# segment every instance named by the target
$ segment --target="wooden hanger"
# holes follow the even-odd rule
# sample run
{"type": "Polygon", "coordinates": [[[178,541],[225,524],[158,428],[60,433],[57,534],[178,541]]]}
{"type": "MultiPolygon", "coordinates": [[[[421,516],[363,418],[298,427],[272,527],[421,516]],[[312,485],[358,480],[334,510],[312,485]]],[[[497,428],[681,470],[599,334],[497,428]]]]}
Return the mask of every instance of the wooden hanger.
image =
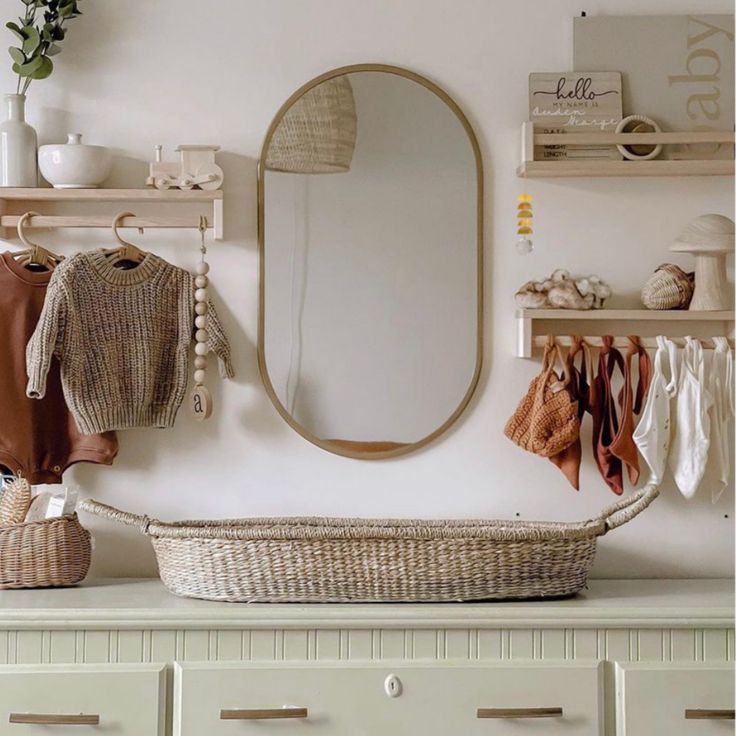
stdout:
{"type": "Polygon", "coordinates": [[[30,211],[23,214],[19,219],[17,225],[17,229],[18,237],[27,249],[14,252],[12,257],[27,268],[34,266],[40,267],[47,270],[52,270],[63,260],[63,256],[58,255],[31,241],[26,236],[24,230],[25,223],[29,218],[40,215],[36,212],[30,211]]]}
{"type": "Polygon", "coordinates": [[[116,240],[120,243],[120,247],[103,251],[111,265],[116,265],[124,262],[141,263],[148,254],[131,243],[122,239],[117,229],[121,222],[126,217],[134,217],[135,215],[130,212],[121,212],[114,217],[112,224],[112,230],[116,240]]]}

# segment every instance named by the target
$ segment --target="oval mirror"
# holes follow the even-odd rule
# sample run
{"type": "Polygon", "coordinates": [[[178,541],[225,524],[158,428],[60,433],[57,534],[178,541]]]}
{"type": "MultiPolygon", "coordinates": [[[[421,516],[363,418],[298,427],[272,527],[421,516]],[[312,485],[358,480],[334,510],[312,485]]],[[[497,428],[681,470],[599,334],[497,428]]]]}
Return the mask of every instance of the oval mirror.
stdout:
{"type": "Polygon", "coordinates": [[[400,455],[426,444],[446,430],[465,408],[478,380],[481,357],[482,281],[482,167],[478,144],[468,120],[454,101],[436,85],[410,71],[381,65],[358,65],[330,71],[302,87],[282,106],[268,130],[259,163],[259,232],[260,266],[259,365],[268,394],[285,420],[308,440],[329,451],[362,459],[400,455]]]}

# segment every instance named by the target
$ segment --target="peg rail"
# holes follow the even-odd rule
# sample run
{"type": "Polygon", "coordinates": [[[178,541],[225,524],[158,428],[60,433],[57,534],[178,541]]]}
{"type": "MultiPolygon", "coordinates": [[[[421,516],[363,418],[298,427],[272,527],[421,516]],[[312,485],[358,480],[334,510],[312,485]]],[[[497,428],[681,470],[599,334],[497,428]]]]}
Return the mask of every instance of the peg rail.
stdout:
{"type": "Polygon", "coordinates": [[[655,335],[664,334],[681,345],[684,335],[692,335],[707,344],[710,337],[717,336],[734,337],[734,314],[732,310],[708,311],[623,309],[579,310],[550,309],[519,309],[516,313],[516,357],[530,358],[535,348],[545,347],[548,333],[557,336],[557,343],[561,346],[570,345],[570,336],[583,334],[591,346],[601,345],[600,337],[605,334],[616,334],[615,341],[619,344],[627,344],[626,335],[639,335],[645,348],[656,347],[655,335]]]}
{"type": "MultiPolygon", "coordinates": [[[[583,336],[584,341],[591,347],[601,347],[603,343],[601,336],[583,336]]],[[[568,347],[572,345],[573,341],[571,337],[565,336],[555,336],[554,339],[556,344],[561,347],[568,347]]],[[[657,348],[656,338],[639,337],[639,341],[642,346],[646,348],[657,348]]],[[[547,336],[537,336],[533,338],[533,346],[537,348],[542,348],[546,345],[548,340],[547,336]]],[[[615,345],[620,346],[628,344],[628,336],[615,336],[613,339],[615,345]]],[[[699,339],[704,349],[712,349],[714,346],[712,340],[700,338],[699,339]]],[[[672,337],[671,340],[677,345],[681,347],[685,345],[685,338],[672,337]]],[[[734,339],[729,339],[729,344],[733,347],[734,343],[734,339]]]]}
{"type": "MultiPolygon", "coordinates": [[[[19,217],[26,211],[39,209],[37,205],[46,203],[60,205],[67,203],[77,203],[81,204],[123,202],[133,203],[199,206],[196,215],[182,216],[161,216],[147,215],[125,218],[120,226],[127,228],[149,228],[198,229],[201,206],[211,204],[211,214],[206,218],[215,240],[223,240],[223,192],[219,190],[160,190],[151,188],[143,189],[70,189],[36,188],[0,188],[0,228],[16,228],[19,217]]],[[[110,228],[113,213],[104,215],[94,214],[65,215],[55,212],[29,218],[26,222],[26,227],[71,228],[110,228]]]]}

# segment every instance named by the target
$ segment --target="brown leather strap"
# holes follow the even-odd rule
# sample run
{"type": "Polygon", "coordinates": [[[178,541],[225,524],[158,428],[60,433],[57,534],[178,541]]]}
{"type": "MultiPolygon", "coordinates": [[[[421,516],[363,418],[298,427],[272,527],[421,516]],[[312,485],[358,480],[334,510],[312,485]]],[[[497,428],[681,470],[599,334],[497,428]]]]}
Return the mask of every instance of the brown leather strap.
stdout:
{"type": "Polygon", "coordinates": [[[648,352],[641,343],[639,336],[629,336],[629,348],[628,353],[632,355],[638,355],[638,380],[634,404],[633,407],[633,412],[638,415],[642,410],[651,381],[652,371],[650,358],[648,352]]]}
{"type": "Polygon", "coordinates": [[[615,400],[612,394],[611,378],[617,367],[623,374],[624,368],[624,359],[620,352],[613,346],[614,340],[612,336],[606,334],[602,339],[602,346],[599,354],[598,371],[594,384],[593,399],[591,403],[593,418],[593,452],[596,463],[606,484],[617,494],[623,493],[623,469],[621,460],[611,452],[611,444],[618,433],[619,426],[615,400]]]}

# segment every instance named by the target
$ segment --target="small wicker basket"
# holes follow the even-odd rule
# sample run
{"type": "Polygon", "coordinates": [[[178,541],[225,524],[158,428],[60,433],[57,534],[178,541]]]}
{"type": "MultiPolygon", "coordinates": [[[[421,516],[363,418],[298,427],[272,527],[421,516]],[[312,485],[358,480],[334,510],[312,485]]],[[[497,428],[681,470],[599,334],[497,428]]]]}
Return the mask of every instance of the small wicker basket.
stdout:
{"type": "Polygon", "coordinates": [[[655,486],[648,486],[606,509],[600,516],[584,522],[572,523],[469,520],[459,521],[383,520],[315,518],[280,518],[166,523],[121,511],[94,501],[83,501],[81,508],[96,515],[137,527],[152,539],[162,580],[170,592],[182,596],[234,602],[408,602],[492,600],[573,596],[586,585],[588,573],[593,561],[597,537],[629,521],[647,507],[659,492],[655,486]]]}
{"type": "Polygon", "coordinates": [[[89,532],[83,528],[75,514],[68,516],[46,519],[0,527],[0,589],[71,586],[79,583],[86,577],[91,561],[91,538],[89,532]]]}

